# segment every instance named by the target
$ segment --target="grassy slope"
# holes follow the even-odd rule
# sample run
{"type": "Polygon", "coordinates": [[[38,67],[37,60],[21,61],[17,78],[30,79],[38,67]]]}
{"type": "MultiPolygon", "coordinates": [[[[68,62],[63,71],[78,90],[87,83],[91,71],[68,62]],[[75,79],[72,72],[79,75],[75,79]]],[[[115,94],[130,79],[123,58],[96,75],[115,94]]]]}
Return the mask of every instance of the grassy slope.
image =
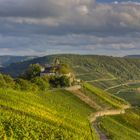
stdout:
{"type": "Polygon", "coordinates": [[[140,106],[140,92],[139,91],[140,83],[137,83],[133,84],[129,84],[125,86],[122,86],[115,88],[109,90],[110,93],[115,94],[115,95],[124,99],[130,103],[135,106],[140,106]]]}
{"type": "Polygon", "coordinates": [[[136,109],[132,110],[128,110],[126,113],[126,114],[114,116],[107,117],[101,118],[100,122],[100,126],[108,136],[110,138],[113,140],[139,140],[140,136],[140,112],[139,108],[136,112],[136,109]]]}
{"type": "MultiPolygon", "coordinates": [[[[76,140],[83,139],[83,140],[88,139],[88,140],[93,139],[98,140],[98,137],[93,128],[91,134],[91,126],[89,125],[88,116],[92,113],[96,111],[96,109],[91,108],[71,93],[64,90],[59,90],[49,91],[46,93],[33,93],[10,90],[0,89],[0,138],[5,137],[19,139],[46,139],[44,138],[51,139],[72,139],[76,140]]],[[[86,83],[85,87],[91,92],[85,94],[101,105],[103,109],[107,106],[108,107],[112,106],[114,108],[119,108],[125,102],[110,94],[106,94],[106,92],[102,93],[101,94],[102,90],[94,87],[86,83]],[[96,98],[93,98],[93,95],[95,95],[96,98]]]]}
{"type": "Polygon", "coordinates": [[[127,104],[124,100],[117,97],[109,93],[104,91],[101,89],[87,83],[85,83],[84,86],[84,88],[88,90],[95,96],[96,94],[96,97],[100,99],[105,102],[107,103],[105,104],[108,104],[114,108],[121,108],[125,105],[127,104]]]}
{"type": "Polygon", "coordinates": [[[70,93],[66,91],[62,90],[51,92],[37,94],[21,92],[10,90],[6,90],[0,89],[0,140],[3,137],[9,137],[17,139],[42,139],[40,140],[46,139],[79,139],[77,140],[84,139],[82,140],[88,139],[92,139],[92,135],[95,139],[98,139],[95,133],[93,128],[91,133],[88,120],[87,119],[88,115],[92,112],[94,112],[94,109],[92,109],[76,97],[70,93]]]}
{"type": "MultiPolygon", "coordinates": [[[[99,126],[102,131],[107,135],[109,139],[116,140],[139,140],[140,136],[140,108],[136,109],[136,108],[132,109],[127,110],[125,114],[118,115],[114,116],[109,116],[101,117],[99,120],[99,126]]],[[[96,96],[96,100],[99,104],[99,99],[101,100],[101,99],[105,101],[111,105],[113,107],[118,108],[122,106],[122,105],[127,103],[122,100],[120,100],[114,96],[111,96],[111,94],[100,89],[89,84],[85,84],[86,90],[87,88],[90,92],[90,94],[87,92],[91,98],[95,98],[95,94],[96,96]],[[100,98],[98,98],[99,96],[100,98]]],[[[134,98],[134,96],[131,96],[127,94],[125,98],[127,98],[128,101],[130,101],[130,103],[135,102],[135,104],[137,100],[139,100],[138,95],[134,98]],[[137,99],[136,101],[132,100],[134,99],[137,99]]],[[[137,87],[137,85],[133,85],[133,87],[137,87]]],[[[107,105],[102,106],[105,108],[106,106],[107,105]]]]}
{"type": "MultiPolygon", "coordinates": [[[[140,134],[140,108],[136,109],[127,110],[127,111],[125,114],[113,116],[109,116],[101,117],[99,122],[99,126],[102,131],[107,135],[109,139],[116,140],[139,140],[140,134]]],[[[122,102],[124,101],[119,101],[120,103],[115,102],[119,100],[114,100],[115,95],[112,100],[111,96],[110,97],[107,95],[111,95],[108,92],[104,92],[103,90],[93,86],[86,84],[85,86],[87,89],[91,91],[90,94],[91,98],[95,98],[95,94],[96,96],[96,99],[99,103],[99,98],[97,98],[98,97],[103,100],[108,102],[108,103],[114,107],[118,107],[125,103],[122,102]],[[92,97],[91,95],[92,92],[92,97]],[[118,106],[115,105],[117,104],[118,106]]],[[[124,94],[125,97],[124,98],[128,101],[134,105],[138,104],[139,98],[139,93],[135,94],[137,95],[131,95],[131,97],[129,92],[128,94],[124,94]]],[[[133,84],[135,85],[131,85],[131,88],[136,88],[140,85],[137,84],[133,84]]],[[[104,108],[106,107],[104,104],[104,108]]],[[[123,94],[121,93],[120,93],[121,95],[123,94]]],[[[88,92],[87,94],[89,94],[88,92]]]]}
{"type": "MultiPolygon", "coordinates": [[[[131,109],[127,110],[125,114],[118,115],[114,116],[109,116],[101,117],[99,120],[99,126],[102,131],[107,135],[109,139],[116,140],[139,140],[140,134],[140,108],[136,109],[131,109]]],[[[113,108],[120,107],[126,103],[122,100],[120,100],[114,96],[111,96],[110,93],[103,91],[103,90],[96,87],[92,86],[89,84],[85,84],[85,88],[89,90],[91,92],[87,92],[86,94],[97,101],[99,103],[101,99],[105,101],[110,104],[113,108]]],[[[132,103],[133,98],[134,100],[134,95],[130,97],[127,93],[126,97],[130,103],[132,103]]],[[[133,88],[139,86],[137,85],[133,85],[133,88]]],[[[105,108],[108,106],[104,105],[103,108],[105,108]]],[[[139,101],[139,98],[135,98],[138,99],[139,101]]],[[[102,104],[103,106],[103,101],[102,104]]]]}
{"type": "MultiPolygon", "coordinates": [[[[20,92],[12,90],[6,90],[0,89],[0,140],[3,137],[9,137],[17,139],[46,139],[44,138],[51,139],[72,139],[77,140],[81,139],[85,140],[86,139],[91,140],[93,135],[95,140],[99,138],[98,137],[93,128],[91,133],[91,128],[87,119],[90,114],[96,110],[92,109],[86,104],[76,97],[70,93],[64,90],[60,90],[50,91],[46,93],[42,93],[36,94],[24,92],[20,92]]],[[[140,117],[140,112],[136,110],[130,110],[126,114],[101,118],[100,126],[111,139],[116,140],[139,140],[140,132],[140,123],[139,125],[140,117]]],[[[98,103],[104,108],[110,106],[117,108],[120,108],[127,103],[126,102],[102,90],[91,85],[86,83],[85,88],[87,92],[85,94],[98,103]]]]}
{"type": "MultiPolygon", "coordinates": [[[[133,108],[135,109],[131,109],[127,110],[125,114],[118,115],[114,116],[109,116],[101,117],[99,120],[99,126],[102,131],[107,135],[109,139],[116,140],[139,140],[140,136],[140,108],[137,109],[133,108]]],[[[101,99],[108,102],[112,107],[117,107],[117,108],[123,104],[125,104],[125,102],[121,101],[119,101],[120,103],[115,102],[119,100],[114,100],[115,95],[112,100],[110,93],[106,92],[101,89],[94,86],[92,86],[89,84],[85,84],[86,90],[87,88],[90,92],[89,94],[87,91],[88,96],[89,96],[94,99],[96,98],[96,100],[99,104],[99,98],[101,101],[101,99]]],[[[117,95],[125,99],[134,105],[139,105],[139,92],[131,93],[121,93],[117,95]],[[122,97],[123,96],[125,97],[122,97]]],[[[124,86],[125,91],[127,89],[131,90],[133,89],[137,89],[139,86],[139,84],[130,84],[132,85],[124,86]]],[[[107,106],[105,105],[102,107],[106,108],[107,106]]],[[[102,104],[103,106],[103,101],[102,104]]]]}

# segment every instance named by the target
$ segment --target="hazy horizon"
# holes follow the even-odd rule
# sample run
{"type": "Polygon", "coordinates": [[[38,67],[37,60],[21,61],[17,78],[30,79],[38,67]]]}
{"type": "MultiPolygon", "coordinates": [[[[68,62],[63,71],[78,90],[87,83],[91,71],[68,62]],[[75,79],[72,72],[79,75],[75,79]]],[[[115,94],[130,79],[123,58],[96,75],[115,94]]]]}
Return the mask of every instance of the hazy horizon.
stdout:
{"type": "Polygon", "coordinates": [[[116,57],[120,57],[133,56],[140,56],[140,54],[131,54],[119,56],[120,55],[111,55],[107,54],[109,55],[105,54],[106,55],[102,54],[88,54],[84,53],[86,54],[82,53],[84,54],[80,53],[79,54],[77,53],[54,53],[52,54],[48,54],[44,55],[46,54],[42,55],[23,55],[25,54],[21,55],[18,55],[14,54],[16,55],[13,54],[9,55],[11,54],[7,55],[0,55],[1,56],[7,56],[20,57],[43,57],[53,55],[86,55],[89,56],[87,55],[100,56],[107,56],[116,57]]]}

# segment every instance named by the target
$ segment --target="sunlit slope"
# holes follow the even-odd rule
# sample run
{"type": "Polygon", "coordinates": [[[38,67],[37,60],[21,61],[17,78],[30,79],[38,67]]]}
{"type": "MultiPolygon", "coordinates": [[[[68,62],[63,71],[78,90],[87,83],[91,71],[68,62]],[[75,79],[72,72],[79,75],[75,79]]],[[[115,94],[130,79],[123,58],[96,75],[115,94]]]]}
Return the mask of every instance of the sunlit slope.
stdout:
{"type": "Polygon", "coordinates": [[[130,103],[131,105],[136,106],[140,106],[140,82],[136,83],[135,80],[133,84],[129,84],[121,86],[119,86],[115,88],[109,89],[108,91],[113,94],[119,97],[124,99],[130,103]]]}
{"type": "Polygon", "coordinates": [[[89,97],[90,96],[92,98],[94,99],[92,100],[97,100],[95,101],[101,104],[105,103],[104,104],[103,108],[104,110],[106,106],[112,108],[119,108],[117,109],[121,108],[119,109],[123,108],[127,108],[127,106],[129,106],[127,102],[124,100],[109,93],[104,91],[104,90],[101,89],[87,83],[84,84],[84,89],[88,90],[90,93],[87,93],[89,97]]]}
{"type": "Polygon", "coordinates": [[[109,139],[116,140],[139,140],[140,138],[140,110],[138,109],[132,109],[134,110],[129,110],[124,114],[113,116],[107,117],[109,116],[103,117],[101,119],[99,125],[100,127],[105,133],[109,138],[109,139]]]}
{"type": "Polygon", "coordinates": [[[8,138],[21,139],[32,139],[30,140],[39,139],[52,139],[50,140],[59,139],[65,139],[83,140],[87,139],[89,140],[94,138],[95,140],[98,139],[94,131],[90,126],[87,118],[91,113],[95,111],[95,110],[70,93],[64,90],[50,91],[46,93],[42,93],[38,94],[26,92],[22,92],[11,90],[6,90],[0,89],[0,139],[8,138]]]}
{"type": "Polygon", "coordinates": [[[105,91],[87,83],[84,84],[84,88],[83,90],[87,96],[88,96],[93,100],[94,100],[101,106],[103,110],[92,114],[90,119],[95,120],[95,123],[102,132],[102,133],[106,135],[108,139],[115,140],[139,140],[140,136],[140,108],[137,108],[131,109],[129,104],[125,101],[105,91]],[[98,114],[96,113],[100,114],[101,116],[95,119],[94,114],[98,114]],[[125,110],[125,113],[117,112],[117,110],[125,110]],[[113,115],[113,112],[114,114],[116,110],[116,114],[117,115],[113,115]],[[102,114],[109,114],[107,115],[101,115],[102,114]]]}

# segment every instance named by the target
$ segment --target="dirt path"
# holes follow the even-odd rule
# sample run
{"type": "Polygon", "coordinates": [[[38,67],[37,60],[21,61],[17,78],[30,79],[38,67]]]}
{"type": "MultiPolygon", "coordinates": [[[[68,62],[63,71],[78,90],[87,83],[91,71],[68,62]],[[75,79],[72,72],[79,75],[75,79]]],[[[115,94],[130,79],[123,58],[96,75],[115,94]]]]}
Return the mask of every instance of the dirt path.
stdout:
{"type": "Polygon", "coordinates": [[[97,110],[101,110],[103,108],[99,105],[89,97],[83,93],[80,89],[81,89],[81,86],[74,86],[72,87],[66,88],[66,90],[70,91],[72,93],[80,99],[91,107],[95,109],[96,107],[97,110]]]}
{"type": "Polygon", "coordinates": [[[87,73],[89,72],[85,73],[75,74],[77,76],[81,76],[86,75],[95,74],[92,72],[87,73]]]}
{"type": "Polygon", "coordinates": [[[98,134],[100,138],[100,140],[109,140],[105,134],[99,129],[97,119],[99,118],[97,117],[107,116],[111,116],[115,115],[124,114],[126,109],[130,108],[130,106],[128,105],[126,105],[122,108],[124,109],[116,110],[111,110],[99,111],[95,113],[91,114],[90,119],[89,117],[90,122],[94,125],[93,126],[98,134]]]}
{"type": "Polygon", "coordinates": [[[117,85],[110,87],[104,90],[104,91],[108,91],[108,90],[112,89],[123,86],[126,86],[130,84],[140,83],[140,80],[134,80],[136,81],[131,81],[117,85]]]}
{"type": "MultiPolygon", "coordinates": [[[[100,111],[93,113],[89,116],[89,120],[91,124],[92,123],[101,140],[108,140],[108,139],[104,133],[98,128],[97,119],[98,117],[107,116],[115,115],[124,114],[126,109],[130,108],[130,105],[125,105],[121,108],[123,109],[117,109],[119,110],[115,109],[109,110],[100,111]]],[[[81,88],[81,86],[77,85],[79,86],[75,86],[67,88],[65,89],[69,91],[79,98],[84,102],[90,106],[91,107],[95,109],[96,108],[98,110],[102,110],[102,107],[97,104],[96,102],[91,99],[80,90],[81,88]]]]}
{"type": "Polygon", "coordinates": [[[90,122],[93,123],[97,120],[98,117],[107,116],[108,116],[112,115],[110,116],[115,115],[124,114],[126,109],[130,108],[129,104],[128,106],[127,104],[126,107],[125,105],[123,109],[120,109],[116,110],[118,109],[109,110],[99,111],[95,113],[91,114],[91,116],[89,118],[90,122]]]}
{"type": "Polygon", "coordinates": [[[100,140],[109,140],[105,134],[98,128],[98,126],[97,122],[93,124],[93,126],[98,134],[100,138],[100,140]]]}
{"type": "Polygon", "coordinates": [[[99,79],[86,81],[84,82],[89,82],[87,83],[93,82],[106,81],[110,81],[117,80],[117,78],[112,78],[110,79],[99,79]]]}

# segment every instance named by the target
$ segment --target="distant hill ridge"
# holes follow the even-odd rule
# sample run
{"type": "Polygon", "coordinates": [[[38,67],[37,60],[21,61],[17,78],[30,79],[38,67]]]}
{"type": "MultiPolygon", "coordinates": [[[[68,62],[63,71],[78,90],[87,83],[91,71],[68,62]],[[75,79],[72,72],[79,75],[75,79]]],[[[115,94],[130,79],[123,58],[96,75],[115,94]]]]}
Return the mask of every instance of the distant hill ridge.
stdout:
{"type": "Polygon", "coordinates": [[[129,79],[140,79],[140,59],[136,59],[132,58],[133,59],[128,58],[124,58],[108,56],[88,55],[79,55],[67,54],[63,54],[61,55],[50,55],[42,57],[39,57],[31,60],[15,63],[10,65],[6,67],[1,69],[1,72],[7,74],[9,74],[15,77],[24,72],[30,64],[36,64],[34,63],[45,64],[52,64],[55,58],[59,58],[60,61],[69,65],[73,70],[75,74],[79,75],[79,78],[84,79],[83,77],[81,78],[80,74],[87,74],[92,73],[92,77],[93,76],[96,78],[94,79],[105,78],[110,78],[105,76],[108,75],[113,78],[114,77],[115,77],[128,80],[129,79]]]}
{"type": "Polygon", "coordinates": [[[12,63],[21,62],[27,60],[29,60],[35,58],[35,56],[16,56],[6,55],[2,55],[4,56],[0,56],[0,66],[2,67],[10,65],[12,63]]]}
{"type": "Polygon", "coordinates": [[[124,57],[126,58],[140,58],[140,55],[128,55],[126,56],[124,57]]]}

